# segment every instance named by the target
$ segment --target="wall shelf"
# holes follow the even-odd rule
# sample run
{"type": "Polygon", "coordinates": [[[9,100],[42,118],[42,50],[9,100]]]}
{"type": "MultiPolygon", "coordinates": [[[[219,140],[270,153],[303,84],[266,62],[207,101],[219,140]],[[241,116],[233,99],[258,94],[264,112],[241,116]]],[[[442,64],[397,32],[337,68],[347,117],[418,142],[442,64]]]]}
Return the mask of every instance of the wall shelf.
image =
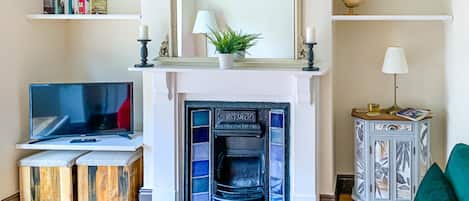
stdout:
{"type": "Polygon", "coordinates": [[[96,15],[88,14],[84,15],[78,14],[30,14],[32,15],[27,15],[27,18],[33,20],[140,20],[141,18],[140,14],[106,14],[100,15],[94,14],[96,15]]]}
{"type": "Polygon", "coordinates": [[[332,21],[440,21],[445,22],[450,21],[454,18],[453,17],[449,15],[334,15],[331,17],[332,21]]]}

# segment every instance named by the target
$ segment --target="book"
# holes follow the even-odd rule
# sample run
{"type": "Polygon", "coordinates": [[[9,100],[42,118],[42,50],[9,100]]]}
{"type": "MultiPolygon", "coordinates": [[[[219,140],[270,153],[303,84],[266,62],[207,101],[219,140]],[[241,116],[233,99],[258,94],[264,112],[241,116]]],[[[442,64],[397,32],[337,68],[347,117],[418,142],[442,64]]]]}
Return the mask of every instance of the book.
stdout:
{"type": "Polygon", "coordinates": [[[73,14],[80,14],[79,9],[79,0],[72,0],[73,8],[74,9],[73,14]]]}
{"type": "Polygon", "coordinates": [[[64,10],[65,12],[64,5],[65,7],[65,3],[64,1],[66,0],[55,0],[54,9],[55,7],[55,14],[65,14],[64,10]]]}
{"type": "Polygon", "coordinates": [[[85,2],[85,14],[91,14],[91,0],[85,0],[86,4],[85,2]]]}
{"type": "Polygon", "coordinates": [[[426,109],[412,108],[406,108],[396,113],[396,115],[413,121],[419,121],[427,117],[431,114],[431,111],[426,109]]]}
{"type": "Polygon", "coordinates": [[[65,0],[64,6],[65,8],[65,14],[75,14],[74,3],[74,1],[72,0],[65,0]]]}
{"type": "Polygon", "coordinates": [[[46,14],[55,14],[55,0],[43,0],[43,13],[46,14]]]}
{"type": "Polygon", "coordinates": [[[77,14],[86,14],[86,0],[77,0],[78,2],[78,3],[79,9],[78,7],[79,13],[77,14]]]}
{"type": "Polygon", "coordinates": [[[91,0],[91,14],[107,14],[107,0],[91,0]]]}

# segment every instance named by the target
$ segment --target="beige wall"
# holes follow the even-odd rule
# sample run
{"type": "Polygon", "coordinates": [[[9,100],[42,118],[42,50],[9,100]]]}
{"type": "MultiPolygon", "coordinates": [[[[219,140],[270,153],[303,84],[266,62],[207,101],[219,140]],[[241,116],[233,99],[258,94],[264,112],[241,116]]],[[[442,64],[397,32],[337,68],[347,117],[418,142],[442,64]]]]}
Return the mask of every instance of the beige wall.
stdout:
{"type": "MultiPolygon", "coordinates": [[[[393,45],[400,45],[406,49],[409,66],[409,74],[400,76],[399,81],[398,100],[401,106],[409,106],[431,108],[436,115],[432,122],[431,140],[433,159],[440,164],[445,165],[446,137],[446,89],[445,62],[446,34],[445,23],[439,22],[336,22],[334,26],[334,107],[335,161],[337,174],[346,174],[353,173],[354,156],[353,127],[350,114],[352,108],[365,108],[367,103],[373,102],[379,103],[384,107],[391,106],[393,97],[392,76],[384,75],[381,70],[386,47],[393,45]]],[[[368,0],[355,11],[359,14],[449,14],[449,0],[395,0],[391,1],[383,0],[368,0]]],[[[346,9],[341,0],[334,0],[334,14],[346,14],[346,9]]]]}
{"type": "Polygon", "coordinates": [[[387,46],[397,45],[405,47],[410,73],[399,77],[398,102],[401,106],[423,107],[432,109],[435,115],[432,121],[431,140],[433,159],[444,166],[445,139],[446,133],[445,113],[446,109],[445,88],[445,24],[438,22],[345,22],[339,22],[335,25],[334,44],[334,59],[335,63],[334,76],[334,120],[336,153],[335,160],[338,174],[352,173],[354,166],[354,145],[352,117],[350,115],[352,108],[366,108],[367,103],[379,103],[383,107],[389,107],[393,100],[393,76],[382,74],[381,69],[387,46]]]}
{"type": "Polygon", "coordinates": [[[0,69],[0,90],[2,94],[0,102],[0,127],[2,128],[0,144],[0,177],[2,180],[0,183],[0,200],[18,191],[17,180],[18,177],[16,161],[26,153],[15,150],[15,143],[28,139],[28,86],[30,82],[59,81],[63,81],[68,80],[67,71],[67,66],[65,65],[66,51],[65,31],[62,23],[57,22],[51,23],[32,22],[25,19],[25,14],[36,12],[42,5],[42,1],[31,1],[5,0],[2,3],[4,8],[0,14],[0,58],[2,63],[0,69]]]}
{"type": "Polygon", "coordinates": [[[448,127],[447,154],[449,155],[451,150],[456,143],[465,143],[469,144],[469,126],[468,119],[469,109],[468,105],[469,101],[469,81],[468,77],[469,73],[469,58],[467,54],[469,50],[469,15],[467,11],[469,4],[468,0],[452,0],[452,11],[454,16],[454,20],[452,24],[448,24],[448,36],[447,41],[448,45],[447,58],[447,95],[448,99],[447,103],[448,107],[448,127]]]}
{"type": "MultiPolygon", "coordinates": [[[[64,27],[67,31],[67,40],[70,48],[68,54],[68,63],[71,73],[71,81],[134,81],[134,92],[135,112],[134,117],[136,130],[142,130],[142,90],[141,73],[129,72],[128,68],[133,67],[134,64],[139,62],[139,51],[140,47],[136,40],[138,33],[139,22],[133,21],[77,21],[70,22],[64,27]]],[[[150,45],[157,45],[156,41],[150,45]]]]}

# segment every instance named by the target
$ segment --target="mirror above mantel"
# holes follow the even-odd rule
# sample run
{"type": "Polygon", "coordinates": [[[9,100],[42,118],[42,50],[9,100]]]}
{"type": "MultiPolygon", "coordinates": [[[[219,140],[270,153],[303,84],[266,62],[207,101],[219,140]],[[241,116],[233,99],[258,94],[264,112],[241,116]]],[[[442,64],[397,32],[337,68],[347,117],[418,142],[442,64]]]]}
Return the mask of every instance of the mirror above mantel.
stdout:
{"type": "Polygon", "coordinates": [[[244,63],[255,60],[260,60],[266,63],[286,62],[304,58],[303,33],[303,29],[302,0],[199,0],[195,1],[191,0],[179,0],[175,1],[171,0],[171,27],[167,43],[168,45],[168,54],[162,56],[168,56],[172,58],[165,61],[182,62],[192,62],[192,63],[212,61],[216,54],[215,48],[206,38],[206,34],[197,29],[197,24],[201,19],[213,17],[216,25],[213,29],[224,30],[228,27],[234,30],[249,34],[260,34],[262,38],[257,41],[255,46],[247,50],[246,59],[238,61],[238,63],[244,63]]]}

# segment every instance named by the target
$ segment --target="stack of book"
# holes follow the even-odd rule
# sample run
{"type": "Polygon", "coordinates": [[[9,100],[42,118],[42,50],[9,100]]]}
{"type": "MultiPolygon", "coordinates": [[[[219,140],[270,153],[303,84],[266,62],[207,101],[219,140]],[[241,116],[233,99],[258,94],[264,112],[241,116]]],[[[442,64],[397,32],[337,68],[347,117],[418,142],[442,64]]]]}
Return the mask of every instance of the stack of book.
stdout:
{"type": "Polygon", "coordinates": [[[107,0],[44,0],[44,14],[107,14],[107,0]]]}

